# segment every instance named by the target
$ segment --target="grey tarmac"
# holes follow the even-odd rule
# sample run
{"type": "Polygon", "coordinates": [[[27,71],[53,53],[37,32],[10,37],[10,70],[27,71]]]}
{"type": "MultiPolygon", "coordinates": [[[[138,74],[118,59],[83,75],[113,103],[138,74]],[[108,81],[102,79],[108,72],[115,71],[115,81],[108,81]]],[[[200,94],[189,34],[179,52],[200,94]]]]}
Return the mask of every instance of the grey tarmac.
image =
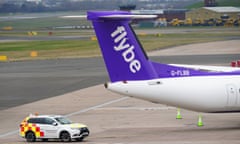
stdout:
{"type": "MultiPolygon", "coordinates": [[[[87,86],[74,89],[64,90],[58,95],[51,96],[29,102],[24,102],[19,105],[7,107],[0,110],[0,142],[3,144],[25,144],[25,140],[19,137],[17,132],[19,124],[23,118],[30,113],[51,114],[60,114],[68,116],[74,121],[83,123],[88,125],[91,132],[90,136],[82,143],[97,144],[156,144],[160,143],[169,144],[212,144],[227,143],[236,144],[240,143],[240,116],[238,113],[226,114],[207,114],[203,113],[203,127],[197,127],[197,117],[199,113],[186,110],[181,110],[182,119],[177,121],[176,117],[177,112],[176,108],[164,105],[156,104],[132,98],[125,97],[106,90],[101,83],[107,81],[106,74],[102,61],[96,69],[89,68],[91,61],[89,64],[84,61],[86,67],[78,67],[74,61],[79,63],[79,60],[71,60],[72,66],[67,65],[71,63],[66,62],[64,66],[60,65],[57,66],[52,64],[49,73],[48,69],[42,70],[50,65],[41,66],[41,65],[30,66],[24,63],[36,63],[34,62],[23,62],[22,69],[17,66],[12,67],[7,64],[1,64],[1,70],[0,81],[4,78],[26,78],[30,79],[31,77],[46,78],[51,81],[53,76],[66,79],[72,75],[77,79],[80,77],[87,79],[92,78],[92,82],[89,82],[87,86]],[[98,77],[99,81],[91,85],[94,80],[94,76],[98,77]],[[9,68],[12,70],[9,74],[9,68]]],[[[237,59],[240,55],[240,50],[235,53],[227,54],[222,53],[207,55],[203,54],[198,55],[168,56],[160,56],[150,57],[156,60],[171,63],[176,63],[180,61],[191,64],[197,61],[197,64],[207,64],[228,65],[229,61],[237,59]]],[[[67,85],[62,80],[62,89],[67,89],[72,86],[86,82],[81,80],[77,83],[72,83],[70,79],[67,85]]],[[[61,143],[57,141],[51,142],[36,142],[39,143],[61,143]]],[[[48,88],[52,89],[52,84],[48,84],[48,88]]],[[[45,87],[38,92],[44,92],[45,87]]],[[[43,63],[50,63],[47,61],[40,61],[43,63]]],[[[239,44],[234,46],[238,48],[239,44]]],[[[58,61],[49,61],[55,63],[58,61]]],[[[93,66],[95,62],[93,59],[93,66]]],[[[35,90],[39,88],[37,86],[35,90]]]]}

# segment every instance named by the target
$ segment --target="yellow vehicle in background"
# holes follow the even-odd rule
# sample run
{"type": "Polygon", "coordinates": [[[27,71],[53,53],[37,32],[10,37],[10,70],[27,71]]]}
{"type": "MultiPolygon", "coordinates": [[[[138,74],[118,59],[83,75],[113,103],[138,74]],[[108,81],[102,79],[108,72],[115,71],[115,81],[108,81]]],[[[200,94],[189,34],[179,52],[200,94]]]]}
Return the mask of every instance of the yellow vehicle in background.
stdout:
{"type": "Polygon", "coordinates": [[[9,26],[5,26],[7,27],[3,27],[2,30],[6,31],[10,31],[13,30],[13,27],[9,26]]]}

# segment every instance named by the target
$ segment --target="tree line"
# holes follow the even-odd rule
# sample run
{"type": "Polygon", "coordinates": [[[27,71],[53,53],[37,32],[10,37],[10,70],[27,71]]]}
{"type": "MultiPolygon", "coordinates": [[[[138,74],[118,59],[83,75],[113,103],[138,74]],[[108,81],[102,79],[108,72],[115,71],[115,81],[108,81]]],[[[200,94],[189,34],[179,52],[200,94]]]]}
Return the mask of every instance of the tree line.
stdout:
{"type": "Polygon", "coordinates": [[[65,1],[61,3],[56,4],[58,5],[47,6],[42,3],[26,2],[22,3],[21,5],[17,4],[9,3],[0,4],[0,12],[3,13],[7,13],[12,12],[10,13],[23,12],[45,12],[64,11],[74,11],[85,10],[108,9],[118,9],[118,3],[115,2],[117,1],[108,1],[108,3],[104,3],[96,1],[94,3],[90,1],[73,2],[69,1],[65,1]]]}

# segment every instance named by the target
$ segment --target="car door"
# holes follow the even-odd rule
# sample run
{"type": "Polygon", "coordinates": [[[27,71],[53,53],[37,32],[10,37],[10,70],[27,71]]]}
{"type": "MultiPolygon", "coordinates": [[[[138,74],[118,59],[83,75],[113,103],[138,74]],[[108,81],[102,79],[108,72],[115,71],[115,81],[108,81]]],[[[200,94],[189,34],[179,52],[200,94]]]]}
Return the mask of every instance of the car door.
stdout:
{"type": "Polygon", "coordinates": [[[52,119],[50,118],[43,118],[42,121],[41,125],[41,129],[45,132],[45,136],[43,137],[48,138],[58,138],[57,129],[58,131],[58,126],[53,124],[56,122],[52,119]]]}

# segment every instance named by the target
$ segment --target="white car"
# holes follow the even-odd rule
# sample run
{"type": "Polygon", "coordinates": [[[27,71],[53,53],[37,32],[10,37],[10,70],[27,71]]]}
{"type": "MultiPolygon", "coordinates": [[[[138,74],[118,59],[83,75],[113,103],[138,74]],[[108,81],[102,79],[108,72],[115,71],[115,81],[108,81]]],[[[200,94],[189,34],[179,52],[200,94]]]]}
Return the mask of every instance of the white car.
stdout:
{"type": "Polygon", "coordinates": [[[60,115],[30,115],[23,120],[20,125],[20,136],[24,138],[29,142],[34,142],[38,139],[40,139],[44,141],[46,141],[49,139],[59,139],[64,142],[69,142],[73,140],[80,141],[81,141],[86,137],[89,135],[89,130],[87,126],[83,124],[77,123],[72,123],[71,121],[64,117],[60,115]]]}

